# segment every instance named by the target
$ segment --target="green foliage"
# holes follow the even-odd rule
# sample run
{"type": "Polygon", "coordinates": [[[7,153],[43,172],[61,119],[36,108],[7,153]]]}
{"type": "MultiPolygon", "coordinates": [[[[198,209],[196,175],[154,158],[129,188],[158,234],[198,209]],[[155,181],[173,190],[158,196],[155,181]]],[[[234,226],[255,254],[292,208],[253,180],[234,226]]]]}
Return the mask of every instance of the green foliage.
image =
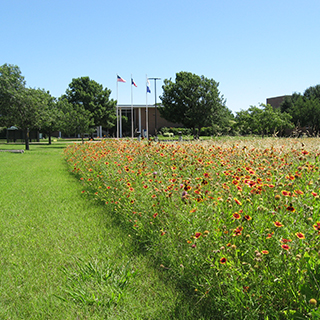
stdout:
{"type": "Polygon", "coordinates": [[[84,143],[84,133],[92,133],[94,130],[94,120],[90,111],[85,109],[85,107],[81,104],[73,104],[69,103],[65,97],[61,97],[58,102],[58,107],[61,112],[60,114],[61,118],[60,120],[61,126],[62,131],[67,134],[72,134],[76,133],[80,134],[81,138],[84,143]]]}
{"type": "Polygon", "coordinates": [[[116,114],[115,106],[116,108],[116,103],[113,99],[109,100],[111,92],[112,91],[104,87],[100,84],[93,80],[88,77],[81,77],[79,78],[72,79],[72,81],[69,85],[66,91],[65,97],[70,104],[76,109],[79,109],[79,106],[88,112],[90,112],[90,116],[93,120],[93,126],[102,126],[108,129],[112,128],[115,124],[116,114]]]}
{"type": "Polygon", "coordinates": [[[171,132],[164,132],[163,135],[165,137],[172,137],[175,135],[171,132]]]}
{"type": "Polygon", "coordinates": [[[237,112],[236,121],[236,125],[238,129],[241,134],[255,134],[265,136],[263,135],[277,134],[288,128],[292,128],[291,117],[288,113],[282,113],[277,109],[273,109],[271,105],[260,104],[260,107],[252,106],[247,110],[243,111],[237,112]]]}
{"type": "MultiPolygon", "coordinates": [[[[225,123],[225,126],[223,126],[215,124],[210,127],[202,127],[200,131],[199,136],[208,136],[206,137],[214,136],[218,136],[228,134],[234,134],[234,128],[233,128],[236,122],[232,120],[229,120],[228,123],[225,123]]],[[[177,137],[181,135],[184,136],[191,136],[193,132],[193,130],[189,128],[179,127],[163,127],[159,130],[165,137],[165,134],[170,133],[177,137]]],[[[198,131],[197,129],[196,132],[198,131]]]]}
{"type": "Polygon", "coordinates": [[[315,134],[320,131],[320,85],[316,85],[318,86],[310,87],[305,90],[304,94],[296,93],[289,97],[286,97],[281,106],[281,111],[288,114],[292,117],[292,121],[297,128],[306,127],[310,134],[315,134]]]}
{"type": "MultiPolygon", "coordinates": [[[[25,79],[21,74],[20,69],[16,66],[6,64],[0,67],[0,112],[1,116],[0,120],[2,124],[9,127],[13,125],[21,129],[25,132],[25,136],[29,137],[29,130],[34,129],[38,130],[41,128],[46,131],[57,129],[56,115],[56,111],[54,107],[54,99],[49,93],[42,89],[25,88],[25,79]]],[[[26,149],[27,151],[29,148],[29,138],[25,139],[26,149]]]]}
{"type": "Polygon", "coordinates": [[[186,136],[186,135],[190,135],[192,134],[192,130],[189,128],[185,128],[167,127],[163,127],[159,130],[163,133],[161,134],[168,133],[173,133],[175,137],[176,136],[179,136],[180,134],[186,136]]]}
{"type": "Polygon", "coordinates": [[[164,79],[163,94],[160,98],[163,104],[159,107],[159,111],[162,117],[175,123],[180,123],[188,128],[192,128],[194,134],[197,127],[199,132],[203,126],[210,126],[220,121],[222,117],[226,114],[225,109],[226,109],[224,100],[218,89],[218,84],[215,80],[193,74],[189,72],[178,72],[175,81],[164,79]]]}
{"type": "Polygon", "coordinates": [[[1,116],[0,121],[3,126],[12,126],[15,122],[15,112],[19,107],[23,98],[22,96],[25,90],[25,81],[18,66],[5,64],[0,67],[0,112],[1,116]]]}

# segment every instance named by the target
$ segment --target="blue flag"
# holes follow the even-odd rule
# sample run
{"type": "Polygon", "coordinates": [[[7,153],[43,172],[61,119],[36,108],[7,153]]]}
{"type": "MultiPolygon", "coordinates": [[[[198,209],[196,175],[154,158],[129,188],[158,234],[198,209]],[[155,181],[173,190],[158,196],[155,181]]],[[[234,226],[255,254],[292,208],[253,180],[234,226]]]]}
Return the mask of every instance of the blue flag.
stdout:
{"type": "Polygon", "coordinates": [[[151,93],[150,87],[150,83],[148,78],[147,80],[147,93],[151,93]]]}

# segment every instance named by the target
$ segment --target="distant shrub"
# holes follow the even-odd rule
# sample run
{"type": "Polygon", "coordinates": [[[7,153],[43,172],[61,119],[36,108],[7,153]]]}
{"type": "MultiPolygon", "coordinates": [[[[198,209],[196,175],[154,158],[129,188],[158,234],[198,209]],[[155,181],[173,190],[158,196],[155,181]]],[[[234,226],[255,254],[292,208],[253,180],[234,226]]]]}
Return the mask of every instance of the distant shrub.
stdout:
{"type": "Polygon", "coordinates": [[[175,136],[184,135],[191,135],[192,133],[192,129],[187,128],[183,128],[167,127],[162,127],[161,130],[162,134],[166,133],[167,132],[173,133],[175,136]]]}
{"type": "Polygon", "coordinates": [[[164,132],[163,135],[165,137],[172,137],[175,135],[171,132],[164,132]]]}

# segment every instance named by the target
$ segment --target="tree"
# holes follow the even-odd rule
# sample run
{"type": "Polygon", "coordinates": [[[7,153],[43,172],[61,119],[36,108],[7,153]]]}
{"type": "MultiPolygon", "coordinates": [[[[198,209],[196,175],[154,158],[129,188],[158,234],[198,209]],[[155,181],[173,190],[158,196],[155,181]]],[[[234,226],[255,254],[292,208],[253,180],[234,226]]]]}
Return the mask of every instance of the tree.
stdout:
{"type": "Polygon", "coordinates": [[[116,103],[113,99],[109,100],[111,92],[112,91],[106,88],[104,89],[102,85],[93,80],[88,77],[82,77],[73,79],[66,91],[65,97],[69,103],[73,105],[75,110],[81,110],[80,106],[82,106],[84,110],[88,111],[90,114],[90,119],[93,119],[92,127],[99,126],[103,126],[104,128],[111,129],[115,125],[116,115],[116,103]]]}
{"type": "Polygon", "coordinates": [[[299,93],[294,93],[291,97],[286,97],[281,106],[281,111],[290,114],[293,122],[297,128],[306,127],[314,134],[320,130],[320,85],[307,88],[304,92],[303,95],[299,93]]]}
{"type": "Polygon", "coordinates": [[[5,64],[0,67],[0,105],[1,123],[6,126],[16,126],[24,131],[25,137],[25,149],[29,151],[29,130],[40,126],[41,118],[41,114],[45,104],[43,97],[43,92],[39,89],[26,88],[24,78],[21,74],[19,67],[12,65],[5,64]]]}
{"type": "Polygon", "coordinates": [[[13,115],[12,108],[16,106],[21,99],[22,94],[25,89],[25,81],[18,66],[5,64],[0,67],[0,112],[1,116],[0,120],[2,125],[7,126],[13,125],[12,122],[13,121],[12,116],[13,115]]]}
{"type": "Polygon", "coordinates": [[[304,91],[304,97],[309,100],[316,99],[320,100],[320,85],[315,85],[317,86],[312,86],[308,88],[304,91]]]}
{"type": "Polygon", "coordinates": [[[261,134],[262,136],[275,133],[279,131],[283,131],[284,129],[293,127],[290,121],[291,117],[288,113],[282,113],[277,109],[273,109],[271,105],[267,104],[260,104],[260,107],[250,106],[248,110],[237,112],[236,120],[238,128],[242,134],[261,134]]]}
{"type": "Polygon", "coordinates": [[[58,108],[62,112],[58,114],[61,116],[60,120],[60,124],[61,130],[67,134],[72,134],[76,133],[80,134],[82,139],[82,143],[84,143],[84,134],[93,132],[94,120],[90,111],[86,110],[83,105],[79,104],[74,105],[68,102],[68,101],[63,95],[58,101],[58,108]]]}
{"type": "Polygon", "coordinates": [[[302,94],[294,92],[291,96],[286,96],[283,101],[280,105],[280,108],[281,112],[286,112],[290,113],[290,111],[289,111],[296,102],[301,96],[301,95],[302,94]]]}
{"type": "Polygon", "coordinates": [[[218,123],[223,112],[225,102],[218,89],[219,84],[215,80],[193,74],[189,72],[178,72],[174,83],[171,79],[164,79],[163,94],[160,98],[162,102],[162,106],[159,106],[159,111],[162,117],[169,121],[182,124],[188,128],[192,128],[195,136],[196,127],[199,133],[202,127],[208,127],[218,123]]]}
{"type": "Polygon", "coordinates": [[[62,120],[63,116],[62,111],[59,107],[59,104],[57,99],[51,96],[49,92],[47,92],[43,91],[43,101],[45,101],[41,114],[41,120],[39,128],[40,131],[48,135],[48,144],[51,145],[51,137],[53,132],[55,131],[59,131],[61,130],[62,120]]]}
{"type": "Polygon", "coordinates": [[[298,127],[308,127],[308,130],[314,133],[318,132],[320,129],[320,100],[315,98],[311,99],[306,99],[301,96],[290,109],[288,112],[292,117],[294,124],[298,127]]]}

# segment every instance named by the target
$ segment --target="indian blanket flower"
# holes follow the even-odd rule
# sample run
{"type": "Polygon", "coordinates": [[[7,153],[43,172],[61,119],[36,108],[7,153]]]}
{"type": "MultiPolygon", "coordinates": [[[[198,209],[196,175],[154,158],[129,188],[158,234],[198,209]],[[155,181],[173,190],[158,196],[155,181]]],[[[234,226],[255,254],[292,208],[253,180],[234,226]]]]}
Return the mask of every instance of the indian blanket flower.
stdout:
{"type": "Polygon", "coordinates": [[[248,221],[249,221],[253,218],[249,215],[244,215],[244,217],[243,218],[248,221]]]}
{"type": "Polygon", "coordinates": [[[236,213],[233,213],[233,218],[238,219],[242,218],[241,217],[241,216],[238,212],[234,212],[236,213]]]}
{"type": "Polygon", "coordinates": [[[281,247],[285,250],[289,250],[290,249],[289,245],[285,244],[281,245],[281,247]]]}
{"type": "Polygon", "coordinates": [[[279,241],[285,244],[293,241],[290,239],[286,239],[284,238],[279,241]]]}
{"type": "Polygon", "coordinates": [[[274,232],[273,232],[269,234],[268,234],[266,238],[269,239],[273,236],[274,232]]]}
{"type": "Polygon", "coordinates": [[[241,235],[242,229],[243,231],[243,227],[240,226],[235,229],[234,230],[234,235],[237,236],[241,235]]]}
{"type": "Polygon", "coordinates": [[[242,205],[242,203],[236,198],[234,198],[234,200],[238,205],[242,205]]]}
{"type": "Polygon", "coordinates": [[[220,259],[220,263],[223,264],[225,264],[227,261],[228,260],[224,257],[220,259]]]}
{"type": "Polygon", "coordinates": [[[267,250],[262,250],[261,253],[264,254],[269,254],[269,251],[267,250]]]}
{"type": "Polygon", "coordinates": [[[201,233],[200,232],[196,232],[195,234],[195,238],[198,239],[201,235],[201,233]]]}
{"type": "Polygon", "coordinates": [[[295,209],[292,205],[291,203],[286,209],[286,210],[291,212],[295,212],[295,209]]]}
{"type": "Polygon", "coordinates": [[[291,193],[289,191],[283,190],[281,191],[282,195],[286,196],[290,196],[291,193]]]}
{"type": "Polygon", "coordinates": [[[295,233],[295,235],[300,239],[305,239],[305,237],[303,233],[299,232],[295,233]]]}
{"type": "Polygon", "coordinates": [[[313,225],[313,227],[315,230],[320,232],[320,222],[315,222],[317,223],[313,225]]]}
{"type": "Polygon", "coordinates": [[[274,225],[277,227],[282,227],[284,226],[280,223],[282,222],[276,221],[275,220],[274,225]]]}

